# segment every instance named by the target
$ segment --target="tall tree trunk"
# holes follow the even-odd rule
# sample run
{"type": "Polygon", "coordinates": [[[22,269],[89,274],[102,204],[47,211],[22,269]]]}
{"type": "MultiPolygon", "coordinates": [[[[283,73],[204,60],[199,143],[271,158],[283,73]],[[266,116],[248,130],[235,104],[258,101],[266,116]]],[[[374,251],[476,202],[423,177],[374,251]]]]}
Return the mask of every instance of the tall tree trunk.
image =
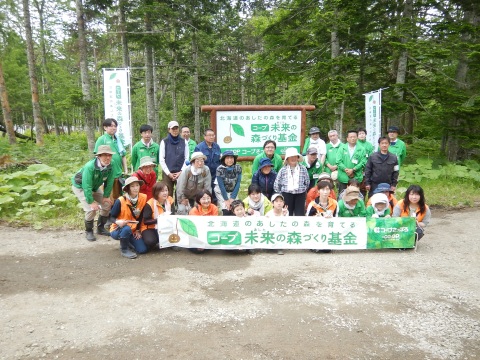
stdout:
{"type": "Polygon", "coordinates": [[[119,27],[122,46],[122,52],[123,66],[126,68],[130,66],[129,50],[128,45],[126,29],[126,21],[125,12],[126,0],[120,0],[119,3],[119,27]]]}
{"type": "MultiPolygon", "coordinates": [[[[449,161],[457,161],[462,157],[459,153],[463,139],[463,131],[458,131],[464,127],[465,127],[466,120],[459,114],[453,114],[451,119],[449,121],[446,138],[446,156],[449,161]]],[[[455,78],[456,82],[456,86],[460,93],[465,93],[470,87],[467,75],[469,71],[469,59],[464,51],[460,51],[455,78]]],[[[464,16],[463,20],[465,24],[470,24],[473,28],[477,28],[480,24],[480,13],[476,13],[474,9],[464,10],[464,16]]],[[[461,37],[463,43],[468,43],[472,42],[472,36],[468,33],[463,33],[461,37]]]]}
{"type": "MultiPolygon", "coordinates": [[[[338,100],[334,100],[336,104],[334,109],[335,117],[334,124],[334,128],[339,132],[340,136],[343,134],[343,121],[344,105],[344,101],[338,102],[338,100]]],[[[334,21],[331,33],[331,58],[333,62],[340,54],[340,43],[338,35],[338,27],[334,21]]],[[[333,71],[332,78],[335,78],[339,71],[338,66],[334,66],[333,71]]],[[[337,11],[335,8],[335,17],[337,17],[337,11]]]]}
{"type": "Polygon", "coordinates": [[[84,108],[85,127],[87,138],[88,148],[90,152],[93,152],[95,144],[95,124],[91,104],[90,80],[88,70],[87,44],[85,30],[86,32],[83,5],[82,0],[76,0],[76,9],[78,32],[78,46],[80,58],[80,70],[84,108]]]}
{"type": "Polygon", "coordinates": [[[6,86],[4,78],[3,67],[2,63],[0,61],[0,97],[1,105],[6,132],[7,132],[10,144],[16,144],[16,139],[12,120],[11,115],[10,107],[8,99],[8,95],[6,86]]]}
{"type": "Polygon", "coordinates": [[[194,135],[195,139],[200,139],[200,114],[199,85],[198,62],[198,47],[197,42],[196,35],[194,32],[192,39],[192,58],[194,70],[193,79],[194,101],[194,135]]]}
{"type": "Polygon", "coordinates": [[[177,88],[176,90],[177,72],[178,60],[176,51],[174,50],[173,49],[174,64],[172,74],[172,87],[171,91],[172,101],[172,120],[178,121],[177,120],[177,88]]]}
{"type": "MultiPolygon", "coordinates": [[[[399,55],[398,60],[396,82],[395,92],[397,99],[402,104],[404,101],[405,92],[404,87],[406,83],[408,60],[408,50],[405,45],[410,41],[411,37],[411,33],[410,31],[412,22],[413,4],[413,0],[405,0],[402,18],[400,22],[401,32],[402,33],[400,41],[402,48],[399,55]]],[[[405,128],[405,121],[404,110],[398,118],[398,122],[402,124],[405,128]]]]}
{"type": "Polygon", "coordinates": [[[146,70],[145,74],[146,92],[146,97],[147,119],[148,124],[152,126],[154,130],[153,133],[153,137],[156,141],[160,141],[160,134],[158,124],[156,120],[155,113],[155,100],[154,77],[153,54],[153,48],[150,40],[152,29],[152,24],[150,16],[150,9],[152,4],[151,0],[147,0],[146,2],[147,8],[146,6],[145,21],[145,30],[147,34],[145,40],[145,64],[146,70]]]}
{"type": "Polygon", "coordinates": [[[38,85],[35,68],[35,60],[33,44],[31,24],[30,21],[29,0],[23,0],[23,5],[24,23],[26,36],[27,54],[29,72],[30,84],[32,96],[33,115],[36,131],[36,144],[40,146],[44,146],[44,140],[45,126],[42,117],[39,100],[38,85]]]}

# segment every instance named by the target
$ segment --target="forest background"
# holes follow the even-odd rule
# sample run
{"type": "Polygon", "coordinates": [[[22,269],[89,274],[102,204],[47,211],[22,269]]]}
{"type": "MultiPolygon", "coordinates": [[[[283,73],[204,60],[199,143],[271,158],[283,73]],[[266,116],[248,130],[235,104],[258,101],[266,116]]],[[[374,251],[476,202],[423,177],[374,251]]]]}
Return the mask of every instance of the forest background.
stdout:
{"type": "Polygon", "coordinates": [[[364,93],[382,88],[382,126],[398,125],[409,152],[402,176],[403,184],[423,181],[431,204],[450,206],[478,204],[480,141],[480,4],[473,0],[376,0],[337,0],[239,1],[180,0],[172,1],[50,0],[0,0],[0,97],[2,106],[0,128],[7,136],[1,139],[0,206],[2,219],[44,223],[45,219],[60,221],[56,214],[73,214],[78,210],[69,190],[68,179],[90,157],[104,117],[102,68],[130,67],[131,71],[131,93],[134,141],[139,141],[138,127],[144,123],[152,124],[156,142],[165,135],[168,121],[175,120],[192,128],[196,141],[202,141],[202,131],[209,126],[209,116],[199,110],[202,104],[264,105],[313,104],[317,110],[307,113],[307,127],[318,126],[324,135],[333,127],[341,133],[364,124],[364,93]],[[26,167],[36,161],[43,163],[26,167]]]}

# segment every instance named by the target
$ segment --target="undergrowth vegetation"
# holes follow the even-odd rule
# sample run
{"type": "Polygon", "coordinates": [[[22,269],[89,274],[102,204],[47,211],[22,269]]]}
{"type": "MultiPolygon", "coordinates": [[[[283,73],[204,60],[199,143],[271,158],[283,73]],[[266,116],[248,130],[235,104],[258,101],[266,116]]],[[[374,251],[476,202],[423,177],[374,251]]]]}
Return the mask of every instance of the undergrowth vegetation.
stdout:
{"type": "MultiPolygon", "coordinates": [[[[14,224],[32,226],[36,228],[53,227],[80,228],[83,221],[82,211],[71,189],[71,177],[93,156],[88,152],[85,134],[73,134],[60,136],[46,135],[45,147],[37,147],[33,142],[21,142],[14,146],[9,145],[6,138],[0,138],[0,220],[14,224]]],[[[480,202],[480,163],[471,160],[460,163],[449,163],[439,157],[434,145],[430,143],[409,145],[408,162],[401,167],[400,181],[397,188],[397,198],[402,198],[409,184],[419,184],[424,188],[428,204],[441,207],[477,206],[480,202]]],[[[246,197],[248,185],[252,176],[251,163],[242,163],[243,173],[240,197],[246,197]]]]}

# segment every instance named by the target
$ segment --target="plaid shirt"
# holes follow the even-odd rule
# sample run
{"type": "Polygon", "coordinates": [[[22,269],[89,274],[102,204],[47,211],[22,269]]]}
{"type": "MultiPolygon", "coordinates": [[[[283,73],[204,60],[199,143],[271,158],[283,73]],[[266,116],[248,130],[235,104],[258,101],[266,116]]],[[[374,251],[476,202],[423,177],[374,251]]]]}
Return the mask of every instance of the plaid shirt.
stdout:
{"type": "Polygon", "coordinates": [[[298,194],[306,192],[308,189],[310,181],[308,172],[305,166],[299,164],[300,169],[299,178],[299,188],[291,192],[287,191],[288,181],[288,176],[289,166],[287,165],[282,167],[279,172],[275,181],[274,185],[274,189],[275,193],[279,193],[286,192],[294,194],[298,194]]]}

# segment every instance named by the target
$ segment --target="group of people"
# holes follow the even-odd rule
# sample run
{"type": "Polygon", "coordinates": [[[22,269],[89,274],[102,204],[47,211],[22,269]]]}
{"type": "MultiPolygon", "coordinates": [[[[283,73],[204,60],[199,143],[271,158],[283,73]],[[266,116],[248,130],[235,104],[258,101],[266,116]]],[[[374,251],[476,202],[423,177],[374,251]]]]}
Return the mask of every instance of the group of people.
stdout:
{"type": "MultiPolygon", "coordinates": [[[[98,211],[97,234],[108,236],[120,241],[121,256],[132,259],[157,247],[159,242],[157,227],[158,217],[172,214],[198,216],[267,216],[375,217],[408,216],[417,218],[417,240],[423,235],[423,230],[430,220],[430,210],[426,204],[423,189],[417,185],[409,186],[403,200],[397,201],[394,196],[400,166],[406,155],[406,146],[398,137],[398,127],[388,128],[388,137],[380,137],[378,152],[366,139],[366,129],[348,130],[346,143],[341,143],[336,129],[328,132],[329,144],[320,138],[320,130],[316,126],[310,129],[302,154],[295,148],[286,148],[284,159],[276,152],[276,141],[268,140],[264,143],[263,150],[253,161],[252,170],[253,175],[245,198],[241,200],[242,167],[237,162],[237,155],[231,150],[221,152],[212,129],[204,130],[204,141],[198,144],[190,136],[190,129],[184,125],[181,129],[176,121],[168,122],[168,135],[158,144],[152,140],[152,127],[146,124],[140,127],[141,140],[133,146],[131,160],[134,172],[124,180],[123,176],[128,173],[125,148],[116,134],[118,124],[115,119],[106,119],[103,123],[105,133],[96,141],[95,158],[86,163],[72,178],[72,190],[80,202],[85,213],[86,240],[95,241],[94,220],[98,211]]],[[[200,253],[204,249],[190,249],[200,253]]]]}

